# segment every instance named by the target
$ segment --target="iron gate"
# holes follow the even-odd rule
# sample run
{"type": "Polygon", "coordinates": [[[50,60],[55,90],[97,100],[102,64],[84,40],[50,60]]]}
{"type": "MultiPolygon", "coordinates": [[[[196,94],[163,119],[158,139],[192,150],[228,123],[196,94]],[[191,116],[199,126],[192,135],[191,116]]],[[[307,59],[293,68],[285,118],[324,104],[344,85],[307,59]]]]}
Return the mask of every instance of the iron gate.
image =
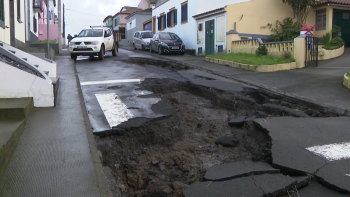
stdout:
{"type": "Polygon", "coordinates": [[[311,35],[307,35],[309,36],[306,36],[306,56],[305,67],[317,67],[318,65],[318,38],[316,37],[311,37],[311,35]]]}

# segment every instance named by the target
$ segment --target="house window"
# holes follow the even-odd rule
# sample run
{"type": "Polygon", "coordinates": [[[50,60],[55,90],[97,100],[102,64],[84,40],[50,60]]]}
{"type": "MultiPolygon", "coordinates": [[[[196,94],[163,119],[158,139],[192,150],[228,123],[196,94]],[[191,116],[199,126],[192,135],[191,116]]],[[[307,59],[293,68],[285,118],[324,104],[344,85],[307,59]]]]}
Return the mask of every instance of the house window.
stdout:
{"type": "Polygon", "coordinates": [[[173,8],[175,9],[169,10],[171,11],[167,13],[167,27],[174,27],[177,23],[177,9],[173,8]]]}
{"type": "Polygon", "coordinates": [[[318,27],[317,25],[316,30],[326,30],[326,9],[322,9],[324,10],[317,10],[316,13],[316,24],[318,24],[318,27]]]}
{"type": "Polygon", "coordinates": [[[5,21],[4,6],[4,0],[0,0],[0,27],[3,27],[4,29],[5,25],[5,21]]]}
{"type": "Polygon", "coordinates": [[[158,18],[158,30],[162,31],[163,30],[166,28],[166,21],[167,23],[166,19],[166,15],[164,14],[159,17],[158,18]]]}
{"type": "Polygon", "coordinates": [[[143,30],[146,31],[152,31],[152,19],[150,19],[149,22],[144,23],[143,26],[143,30]]]}
{"type": "Polygon", "coordinates": [[[21,17],[21,0],[17,0],[17,20],[20,21],[21,17]]]}
{"type": "Polygon", "coordinates": [[[184,2],[181,4],[181,24],[187,23],[188,21],[188,1],[184,2]]]}
{"type": "Polygon", "coordinates": [[[119,17],[118,16],[115,20],[115,26],[118,26],[120,23],[119,17]]]}

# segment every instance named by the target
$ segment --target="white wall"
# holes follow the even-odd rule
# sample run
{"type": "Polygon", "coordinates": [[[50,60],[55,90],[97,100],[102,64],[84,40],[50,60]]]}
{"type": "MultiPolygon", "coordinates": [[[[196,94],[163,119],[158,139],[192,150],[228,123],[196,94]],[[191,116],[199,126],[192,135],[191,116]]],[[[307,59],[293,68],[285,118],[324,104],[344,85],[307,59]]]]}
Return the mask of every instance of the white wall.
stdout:
{"type": "MultiPolygon", "coordinates": [[[[181,3],[185,1],[179,0],[169,0],[169,1],[158,7],[152,10],[152,17],[154,16],[159,17],[161,13],[165,12],[165,14],[169,12],[169,9],[173,8],[174,6],[177,10],[177,25],[174,27],[170,28],[166,27],[167,28],[162,31],[165,32],[172,32],[177,34],[183,41],[187,50],[190,49],[195,50],[197,45],[196,24],[195,18],[191,17],[195,15],[196,7],[196,0],[188,0],[188,22],[184,24],[181,24],[181,3]]],[[[156,32],[159,32],[158,27],[158,19],[156,19],[156,32]]]]}
{"type": "Polygon", "coordinates": [[[54,96],[53,85],[46,80],[38,77],[34,75],[30,74],[19,69],[4,63],[0,61],[0,98],[25,98],[32,97],[34,102],[35,107],[54,107],[54,96]]]}
{"type": "Polygon", "coordinates": [[[226,13],[222,13],[216,15],[201,19],[200,18],[197,22],[197,28],[199,24],[203,24],[202,31],[198,31],[198,27],[197,30],[197,35],[196,42],[197,40],[196,54],[199,55],[205,55],[205,22],[208,21],[214,20],[215,31],[214,44],[215,53],[218,53],[218,47],[219,45],[223,45],[223,50],[225,53],[226,49],[226,34],[227,30],[226,26],[227,22],[227,17],[226,13]],[[202,54],[198,54],[198,47],[202,47],[203,52],[202,54]]]}
{"type": "Polygon", "coordinates": [[[14,11],[15,21],[15,35],[16,39],[24,43],[25,43],[25,12],[24,8],[25,4],[25,1],[21,0],[15,0],[14,3],[14,7],[15,7],[14,11]],[[21,11],[20,16],[21,17],[20,20],[22,23],[20,23],[17,19],[17,2],[20,1],[21,8],[20,11],[21,11]]]}

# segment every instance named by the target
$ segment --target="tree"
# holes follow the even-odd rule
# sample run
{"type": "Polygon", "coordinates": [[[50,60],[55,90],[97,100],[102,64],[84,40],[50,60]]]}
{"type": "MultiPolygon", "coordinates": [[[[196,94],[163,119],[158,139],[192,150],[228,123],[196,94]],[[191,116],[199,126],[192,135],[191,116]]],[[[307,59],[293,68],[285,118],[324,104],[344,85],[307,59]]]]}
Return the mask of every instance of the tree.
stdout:
{"type": "Polygon", "coordinates": [[[325,2],[329,0],[321,0],[323,1],[315,0],[282,0],[283,2],[284,3],[290,5],[295,13],[300,23],[305,23],[308,15],[312,9],[312,7],[321,2],[325,2]]]}

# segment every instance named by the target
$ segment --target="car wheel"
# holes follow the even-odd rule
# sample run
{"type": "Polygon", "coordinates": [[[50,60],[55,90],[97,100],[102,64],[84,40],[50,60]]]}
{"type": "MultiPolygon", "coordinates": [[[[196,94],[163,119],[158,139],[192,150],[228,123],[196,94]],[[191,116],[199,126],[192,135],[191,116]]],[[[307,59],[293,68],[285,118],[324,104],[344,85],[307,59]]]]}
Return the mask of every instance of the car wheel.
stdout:
{"type": "Polygon", "coordinates": [[[142,50],[145,50],[145,48],[143,44],[142,46],[142,50]]]}
{"type": "Polygon", "coordinates": [[[100,60],[103,60],[104,58],[105,50],[104,45],[102,45],[100,51],[98,55],[100,60]]]}
{"type": "Polygon", "coordinates": [[[134,43],[133,44],[134,50],[138,50],[137,49],[134,43]]]}
{"type": "Polygon", "coordinates": [[[151,53],[153,52],[152,47],[152,45],[150,45],[149,49],[151,53]]]}
{"type": "Polygon", "coordinates": [[[112,55],[115,56],[117,55],[117,50],[118,52],[117,46],[115,43],[112,51],[112,55]]]}
{"type": "Polygon", "coordinates": [[[158,49],[158,54],[161,55],[163,54],[163,51],[161,46],[159,46],[158,49]]]}

